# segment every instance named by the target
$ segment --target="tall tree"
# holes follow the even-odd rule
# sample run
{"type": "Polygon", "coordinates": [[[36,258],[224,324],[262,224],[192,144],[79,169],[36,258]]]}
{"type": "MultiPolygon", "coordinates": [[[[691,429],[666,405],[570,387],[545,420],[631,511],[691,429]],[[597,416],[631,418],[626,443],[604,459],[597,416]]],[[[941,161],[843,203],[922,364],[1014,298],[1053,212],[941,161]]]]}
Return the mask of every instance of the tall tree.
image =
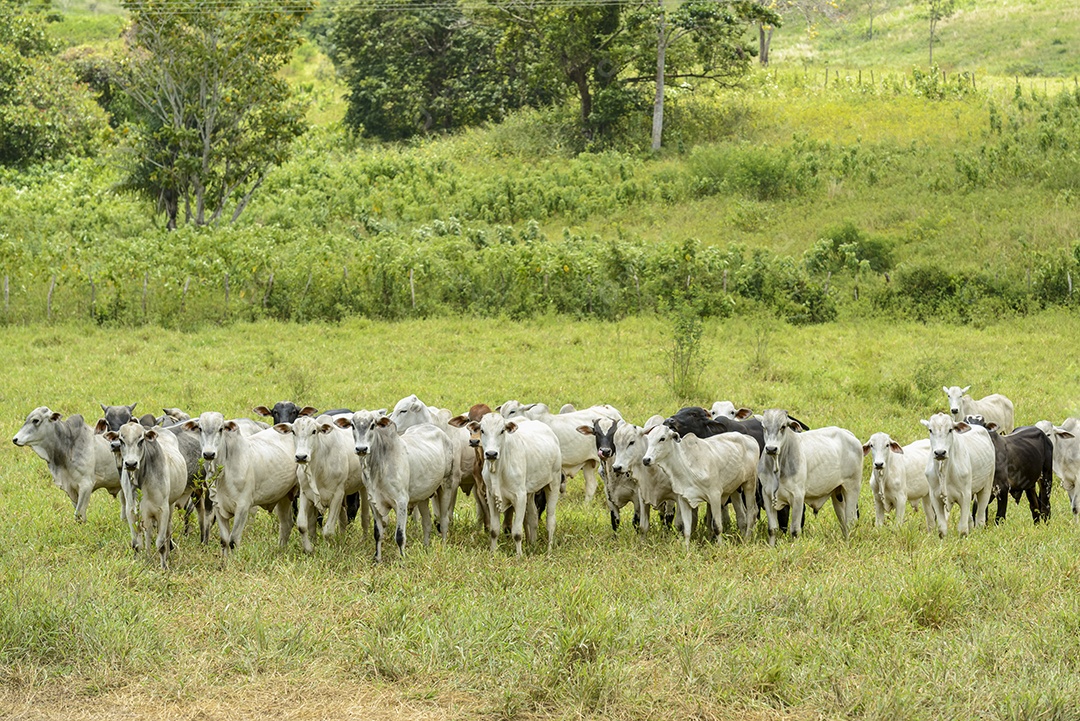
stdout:
{"type": "Polygon", "coordinates": [[[227,0],[211,3],[195,0],[123,0],[132,18],[118,80],[143,114],[133,143],[134,159],[127,186],[153,197],[166,215],[168,228],[176,228],[182,206],[185,219],[198,225],[213,224],[230,208],[230,223],[239,217],[271,168],[287,159],[292,141],[306,130],[303,106],[291,98],[287,84],[276,75],[300,41],[297,28],[312,6],[306,2],[269,6],[256,0],[227,0]]]}
{"type": "Polygon", "coordinates": [[[932,67],[934,63],[933,58],[933,50],[938,26],[942,20],[947,19],[953,15],[957,8],[957,0],[926,0],[927,17],[929,21],[929,65],[932,67]]]}

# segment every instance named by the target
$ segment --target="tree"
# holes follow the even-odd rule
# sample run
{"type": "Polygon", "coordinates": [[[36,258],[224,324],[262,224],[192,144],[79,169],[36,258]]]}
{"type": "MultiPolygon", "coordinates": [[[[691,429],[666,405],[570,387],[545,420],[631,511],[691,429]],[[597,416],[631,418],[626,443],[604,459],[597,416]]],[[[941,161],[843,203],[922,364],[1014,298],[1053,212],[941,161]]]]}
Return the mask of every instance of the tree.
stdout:
{"type": "Polygon", "coordinates": [[[46,19],[44,13],[9,0],[0,0],[0,163],[13,164],[39,161],[62,157],[70,153],[89,154],[99,146],[107,127],[106,116],[97,106],[89,89],[78,81],[70,65],[53,56],[56,49],[44,32],[46,19]]]}
{"type": "Polygon", "coordinates": [[[433,5],[427,0],[416,0],[415,6],[380,8],[376,6],[348,5],[337,11],[328,40],[330,53],[350,89],[345,124],[370,135],[389,140],[406,138],[416,134],[449,129],[503,118],[507,112],[528,105],[545,105],[557,98],[557,87],[542,75],[526,72],[530,59],[527,46],[504,46],[501,25],[488,13],[476,9],[466,10],[456,3],[433,5]]]}
{"type": "Polygon", "coordinates": [[[297,28],[312,6],[304,1],[270,7],[255,0],[206,3],[199,0],[123,0],[132,18],[117,79],[141,113],[132,144],[133,160],[125,186],[154,198],[167,216],[167,228],[176,229],[181,204],[185,220],[200,225],[214,224],[231,207],[230,222],[236,221],[272,167],[287,159],[292,141],[306,130],[303,107],[292,99],[287,84],[276,75],[300,41],[297,28]]]}
{"type": "Polygon", "coordinates": [[[649,16],[657,27],[655,90],[653,108],[652,139],[651,147],[655,151],[660,149],[662,141],[664,102],[664,92],[667,80],[704,79],[730,84],[743,76],[748,68],[753,51],[742,39],[748,24],[755,22],[762,26],[778,26],[782,20],[776,13],[760,4],[752,2],[722,3],[699,0],[690,0],[669,11],[660,0],[656,0],[656,4],[649,8],[649,16]],[[672,74],[667,74],[668,50],[685,38],[694,48],[677,66],[672,74]]]}
{"type": "Polygon", "coordinates": [[[933,58],[933,49],[937,28],[940,22],[952,16],[955,12],[957,8],[957,0],[926,0],[927,17],[929,21],[929,66],[933,67],[934,63],[933,58]]]}

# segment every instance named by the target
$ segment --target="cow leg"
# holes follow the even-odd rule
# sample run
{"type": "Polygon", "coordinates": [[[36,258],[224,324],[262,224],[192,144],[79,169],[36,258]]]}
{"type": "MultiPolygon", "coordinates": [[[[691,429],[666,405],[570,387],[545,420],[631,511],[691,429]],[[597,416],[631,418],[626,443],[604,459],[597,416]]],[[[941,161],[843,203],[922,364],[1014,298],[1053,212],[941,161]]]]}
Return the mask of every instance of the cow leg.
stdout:
{"type": "Polygon", "coordinates": [[[637,529],[641,535],[645,535],[647,532],[650,524],[652,507],[641,499],[639,494],[637,497],[640,507],[637,529]]]}
{"type": "Polygon", "coordinates": [[[157,543],[156,547],[158,552],[162,570],[168,570],[168,560],[171,544],[171,525],[172,505],[166,501],[163,508],[160,512],[158,522],[157,543]]]}
{"type": "Polygon", "coordinates": [[[791,513],[789,519],[789,529],[790,533],[793,538],[797,537],[801,534],[805,507],[804,493],[800,492],[794,495],[791,505],[791,513]]]}
{"type": "Polygon", "coordinates": [[[75,518],[77,522],[85,522],[88,504],[93,488],[93,482],[91,477],[80,481],[75,502],[75,518]]]}
{"type": "Polygon", "coordinates": [[[550,553],[553,549],[555,535],[556,519],[556,507],[558,503],[560,491],[558,482],[553,481],[545,490],[547,502],[547,510],[546,527],[548,535],[548,552],[550,553]]]}
{"type": "Polygon", "coordinates": [[[292,506],[292,497],[286,497],[278,502],[275,507],[275,514],[278,520],[279,526],[279,548],[286,548],[291,534],[294,523],[294,518],[292,506]]]}
{"type": "Polygon", "coordinates": [[[596,471],[597,465],[595,461],[591,460],[583,465],[582,470],[585,482],[584,499],[585,506],[591,503],[592,499],[596,492],[598,485],[596,471]]]}
{"type": "Polygon", "coordinates": [[[932,503],[929,494],[921,499],[921,505],[925,518],[928,532],[933,532],[935,526],[936,518],[932,503]]]}
{"type": "MultiPolygon", "coordinates": [[[[873,493],[873,497],[875,513],[875,527],[883,527],[886,520],[886,511],[884,498],[880,490],[873,493]]],[[[901,521],[902,511],[897,507],[897,514],[896,525],[901,525],[901,521]]]]}
{"type": "MultiPolygon", "coordinates": [[[[429,547],[432,527],[431,512],[431,504],[427,501],[423,501],[416,506],[419,510],[423,535],[423,543],[425,547],[429,547]]],[[[441,497],[433,497],[434,504],[437,511],[441,505],[441,497]]]]}
{"type": "Polygon", "coordinates": [[[439,530],[443,543],[447,543],[449,531],[453,516],[460,480],[460,478],[447,487],[443,488],[441,501],[438,505],[439,517],[439,530]]]}
{"type": "Polygon", "coordinates": [[[959,499],[960,513],[960,517],[958,521],[958,530],[961,536],[967,536],[972,529],[972,514],[973,502],[972,495],[970,490],[963,490],[959,499]]]}
{"type": "Polygon", "coordinates": [[[931,486],[929,496],[934,513],[935,521],[940,539],[946,536],[948,520],[947,509],[946,503],[948,501],[944,498],[931,486]]]}
{"type": "Polygon", "coordinates": [[[844,490],[842,487],[834,491],[830,497],[832,502],[833,507],[840,525],[842,534],[845,540],[848,538],[849,530],[846,504],[844,490]]]}
{"type": "Polygon", "coordinates": [[[232,550],[239,546],[242,536],[250,511],[250,506],[239,504],[233,517],[232,530],[229,539],[229,548],[232,550]]]}
{"type": "Polygon", "coordinates": [[[906,512],[906,508],[908,503],[905,495],[897,504],[895,511],[895,524],[897,528],[902,527],[903,522],[906,512]]]}
{"type": "Polygon", "coordinates": [[[620,509],[616,508],[609,500],[608,505],[610,522],[613,532],[617,533],[620,522],[620,509]]]}
{"type": "Polygon", "coordinates": [[[1033,486],[1026,489],[1024,493],[1029,505],[1033,520],[1033,523],[1038,524],[1040,520],[1040,514],[1041,510],[1034,486],[1033,486]]]}
{"type": "Polygon", "coordinates": [[[779,528],[777,514],[777,510],[772,502],[768,498],[763,505],[765,511],[768,529],[768,540],[770,547],[775,546],[777,532],[779,528]]]}
{"type": "Polygon", "coordinates": [[[300,493],[297,500],[298,504],[296,526],[300,535],[302,547],[305,553],[311,554],[314,549],[313,543],[311,538],[315,517],[315,511],[314,504],[305,493],[300,493]]]}
{"type": "Polygon", "coordinates": [[[231,529],[230,522],[233,518],[227,515],[219,505],[215,511],[218,528],[220,542],[222,547],[223,557],[227,557],[231,548],[231,529]]]}
{"type": "Polygon", "coordinates": [[[526,509],[527,500],[525,492],[520,492],[515,496],[513,504],[513,518],[511,530],[512,536],[515,543],[517,557],[522,556],[522,543],[524,516],[526,509]]]}
{"type": "Polygon", "coordinates": [[[530,547],[535,545],[538,532],[538,517],[536,504],[533,494],[527,494],[528,501],[526,505],[525,513],[524,528],[526,542],[530,547]]]}
{"type": "MultiPolygon", "coordinates": [[[[408,501],[404,500],[399,502],[396,508],[395,517],[395,531],[394,538],[399,550],[399,557],[404,558],[404,554],[406,545],[406,528],[409,514],[408,501]]],[[[425,540],[425,545],[428,545],[430,541],[430,515],[427,508],[427,502],[423,502],[424,512],[419,511],[420,504],[414,507],[414,512],[420,513],[422,523],[426,520],[426,526],[424,530],[425,540]]]]}
{"type": "Polygon", "coordinates": [[[678,508],[682,523],[682,530],[684,541],[684,547],[689,551],[690,540],[691,534],[693,530],[693,526],[691,521],[692,511],[688,502],[684,497],[679,496],[676,501],[678,508]]]}
{"type": "Polygon", "coordinates": [[[743,533],[745,541],[750,541],[753,535],[759,515],[759,508],[757,502],[756,488],[757,484],[755,479],[752,485],[744,485],[742,495],[745,506],[744,512],[746,525],[743,533]]]}
{"type": "MultiPolygon", "coordinates": [[[[977,512],[974,520],[976,527],[986,526],[989,502],[992,492],[992,488],[985,488],[976,494],[977,504],[977,512]]],[[[1008,496],[1006,493],[1001,503],[1007,508],[1008,496]]],[[[969,528],[971,527],[969,522],[969,528]]]]}
{"type": "Polygon", "coordinates": [[[330,499],[325,515],[324,525],[322,531],[323,537],[327,539],[337,535],[339,531],[341,522],[342,512],[344,508],[345,494],[344,485],[335,490],[330,499]]]}
{"type": "Polygon", "coordinates": [[[373,537],[375,544],[375,548],[374,563],[380,563],[382,559],[382,543],[388,520],[388,510],[382,506],[377,506],[373,508],[373,537]]]}

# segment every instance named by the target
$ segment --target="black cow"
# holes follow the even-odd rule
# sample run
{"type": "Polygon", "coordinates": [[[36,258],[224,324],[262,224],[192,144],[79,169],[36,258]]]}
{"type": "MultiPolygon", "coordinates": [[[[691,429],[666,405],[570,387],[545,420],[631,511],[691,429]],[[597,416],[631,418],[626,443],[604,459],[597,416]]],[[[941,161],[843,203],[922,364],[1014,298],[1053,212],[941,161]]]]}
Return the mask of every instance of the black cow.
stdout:
{"type": "MultiPolygon", "coordinates": [[[[663,423],[681,436],[691,433],[700,438],[705,438],[727,432],[739,432],[753,437],[758,444],[760,453],[764,448],[764,433],[761,421],[750,416],[744,420],[736,420],[725,417],[713,418],[707,409],[699,407],[684,407],[675,414],[665,420],[663,423]]],[[[778,511],[778,520],[781,530],[787,531],[790,509],[786,507],[778,511]]],[[[759,511],[765,507],[760,481],[757,486],[756,497],[759,511]]],[[[797,423],[806,431],[810,428],[803,422],[789,416],[791,420],[797,423]]]]}
{"type": "Polygon", "coordinates": [[[982,425],[988,429],[995,449],[995,472],[991,496],[998,502],[995,520],[998,524],[1006,518],[1009,494],[1019,503],[1022,494],[1027,497],[1034,524],[1049,519],[1051,514],[1050,501],[1053,466],[1053,444],[1042,430],[1033,426],[1020,427],[1005,437],[996,432],[997,426],[994,422],[985,422],[981,416],[967,416],[966,421],[970,424],[982,425]]]}

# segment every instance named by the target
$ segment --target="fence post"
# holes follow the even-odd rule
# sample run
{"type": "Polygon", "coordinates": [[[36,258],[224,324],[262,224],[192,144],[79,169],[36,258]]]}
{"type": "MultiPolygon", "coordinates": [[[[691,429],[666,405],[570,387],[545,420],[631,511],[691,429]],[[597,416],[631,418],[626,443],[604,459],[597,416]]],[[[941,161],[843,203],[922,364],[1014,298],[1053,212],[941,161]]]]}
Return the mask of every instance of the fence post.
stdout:
{"type": "Polygon", "coordinates": [[[267,287],[264,296],[262,305],[265,310],[268,304],[268,300],[272,290],[274,281],[274,273],[272,272],[269,277],[267,287]]]}
{"type": "Polygon", "coordinates": [[[144,323],[147,318],[148,283],[149,271],[144,272],[144,280],[142,294],[142,312],[144,323]]]}
{"type": "Polygon", "coordinates": [[[414,276],[414,272],[413,268],[410,268],[409,273],[409,280],[410,290],[412,309],[415,310],[416,306],[415,293],[414,276]]]}
{"type": "Polygon", "coordinates": [[[188,292],[190,281],[190,276],[186,278],[183,288],[181,302],[180,312],[184,314],[186,303],[186,296],[188,292]]]}
{"type": "Polygon", "coordinates": [[[5,316],[9,315],[9,276],[5,273],[3,286],[4,292],[4,308],[5,316]]]}
{"type": "Polygon", "coordinates": [[[1070,299],[1073,291],[1073,285],[1071,275],[1071,271],[1067,270],[1068,295],[1070,299]]]}
{"type": "Polygon", "coordinates": [[[226,271],[224,275],[224,299],[225,301],[224,314],[226,318],[228,314],[229,298],[229,273],[226,271]]]}
{"type": "Polygon", "coordinates": [[[52,298],[56,283],[56,275],[52,274],[51,280],[47,296],[47,320],[51,320],[52,312],[52,298]]]}
{"type": "Polygon", "coordinates": [[[90,316],[92,320],[95,316],[96,294],[96,290],[94,282],[92,275],[88,274],[89,281],[91,294],[90,295],[90,316]]]}

